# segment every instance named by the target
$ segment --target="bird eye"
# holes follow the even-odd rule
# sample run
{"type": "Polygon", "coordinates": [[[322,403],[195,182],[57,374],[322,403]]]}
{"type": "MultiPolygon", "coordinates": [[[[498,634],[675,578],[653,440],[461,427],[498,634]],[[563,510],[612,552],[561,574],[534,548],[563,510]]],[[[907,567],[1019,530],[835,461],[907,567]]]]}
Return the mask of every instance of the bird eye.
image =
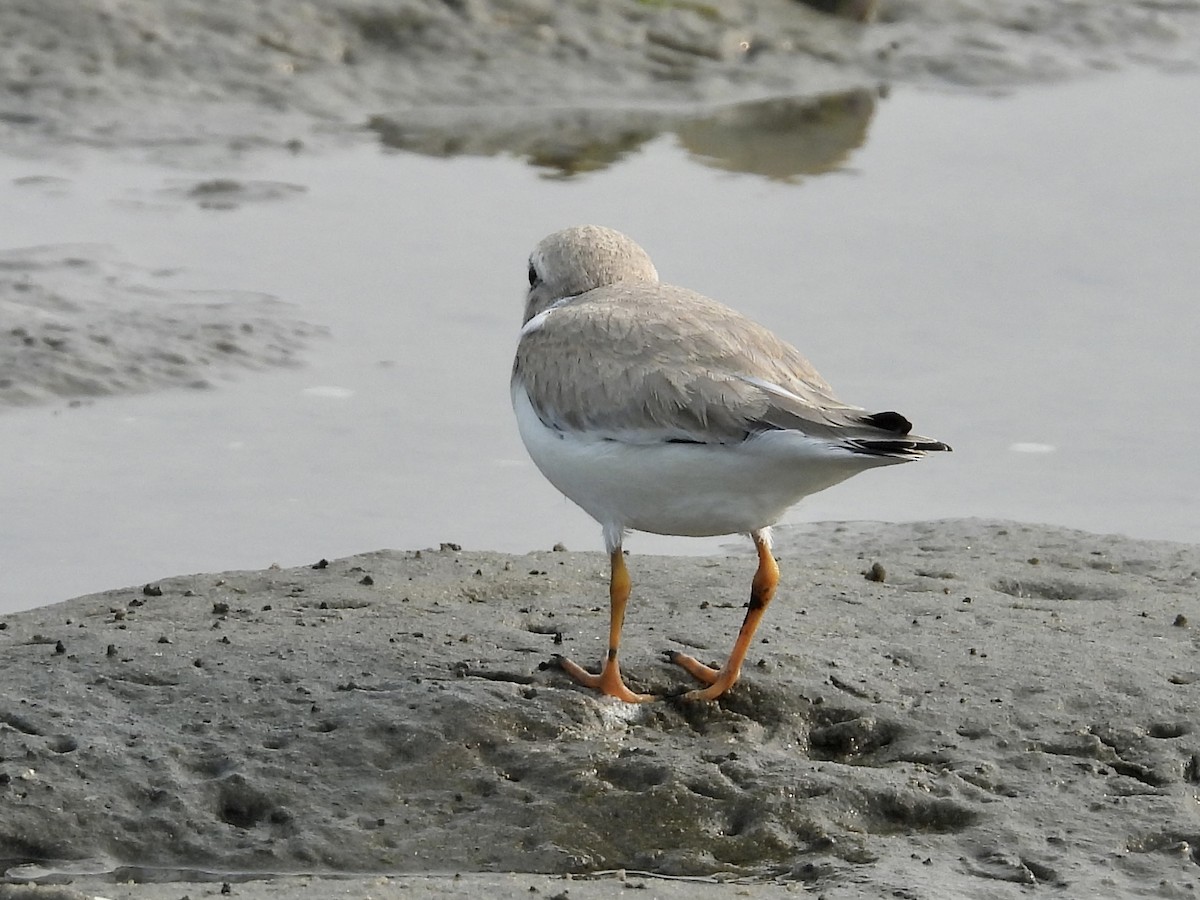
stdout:
{"type": "Polygon", "coordinates": [[[531,288],[535,286],[540,280],[539,276],[532,262],[529,264],[528,273],[529,283],[531,288]]]}

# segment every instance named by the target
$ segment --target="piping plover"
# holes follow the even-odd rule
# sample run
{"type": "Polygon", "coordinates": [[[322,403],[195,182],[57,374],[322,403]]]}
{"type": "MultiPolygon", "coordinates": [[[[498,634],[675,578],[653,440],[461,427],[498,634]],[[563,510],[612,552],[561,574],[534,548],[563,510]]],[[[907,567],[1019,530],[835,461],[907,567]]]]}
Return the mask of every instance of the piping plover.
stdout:
{"type": "Polygon", "coordinates": [[[609,647],[598,676],[559,656],[557,662],[575,681],[627,702],[651,701],[656,696],[632,692],[623,682],[618,663],[618,647],[631,584],[621,545],[628,529],[688,537],[748,533],[757,548],[758,562],[746,617],[726,663],[717,670],[674,650],[666,655],[705,686],[682,695],[687,700],[714,700],[736,683],[752,637],[774,593],[780,573],[771,551],[770,527],[797,501],[870,468],[920,459],[926,452],[951,450],[944,442],[911,434],[909,421],[897,412],[872,413],[837,400],[828,384],[796,349],[738,312],[693,291],[662,283],[647,253],[626,235],[608,228],[586,225],[561,230],[541,240],[529,258],[529,291],[510,386],[520,434],[534,463],[553,485],[600,523],[611,562],[609,647]]]}

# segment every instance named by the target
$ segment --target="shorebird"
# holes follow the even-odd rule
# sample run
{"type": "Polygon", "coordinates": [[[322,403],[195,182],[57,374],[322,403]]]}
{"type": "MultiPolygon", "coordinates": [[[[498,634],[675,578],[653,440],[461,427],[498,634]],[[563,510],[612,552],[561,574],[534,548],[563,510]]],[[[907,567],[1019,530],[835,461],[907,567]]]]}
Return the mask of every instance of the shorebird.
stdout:
{"type": "Polygon", "coordinates": [[[776,589],[780,572],[771,551],[771,527],[798,501],[867,469],[919,459],[927,452],[951,450],[944,442],[911,434],[911,422],[895,411],[873,413],[842,402],[799,351],[747,317],[699,293],[662,282],[647,253],[627,235],[605,227],[585,225],[560,230],[540,241],[529,258],[529,287],[511,381],[512,400],[521,437],[536,466],[555,487],[600,523],[610,561],[610,619],[608,649],[598,675],[561,656],[554,660],[574,681],[631,704],[657,698],[628,689],[620,673],[618,651],[631,582],[621,545],[628,530],[693,537],[748,533],[757,550],[758,561],[745,618],[726,663],[717,670],[684,653],[668,651],[666,656],[704,686],[683,694],[683,700],[714,700],[737,682],[750,642],[776,589]]]}

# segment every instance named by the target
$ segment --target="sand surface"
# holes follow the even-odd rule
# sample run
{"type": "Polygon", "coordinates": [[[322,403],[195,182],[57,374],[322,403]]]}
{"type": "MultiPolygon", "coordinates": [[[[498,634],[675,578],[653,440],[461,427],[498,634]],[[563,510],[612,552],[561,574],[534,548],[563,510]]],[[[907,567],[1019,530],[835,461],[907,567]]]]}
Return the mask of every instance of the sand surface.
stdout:
{"type": "MultiPolygon", "coordinates": [[[[184,576],[8,616],[0,633],[7,683],[0,709],[0,852],[14,881],[79,870],[122,879],[258,873],[586,873],[606,870],[747,880],[750,889],[816,888],[825,896],[1018,896],[1032,885],[1063,886],[1067,896],[1189,896],[1199,881],[1197,687],[1195,617],[1200,548],[969,519],[908,525],[825,525],[781,534],[782,585],[739,686],[717,704],[626,706],[592,696],[544,665],[557,653],[598,661],[606,626],[606,561],[601,554],[558,552],[511,556],[452,549],[371,553],[297,569],[184,576]]],[[[630,558],[636,590],[626,629],[625,669],[635,687],[669,695],[687,683],[659,654],[679,648],[716,661],[726,652],[741,618],[753,561],[748,554],[725,559],[630,558]]],[[[397,878],[362,890],[383,896],[413,883],[454,897],[454,880],[397,878]]],[[[104,896],[179,896],[180,888],[99,886],[95,877],[82,883],[104,896]]],[[[654,878],[654,890],[671,897],[678,884],[654,878]]],[[[254,881],[237,892],[286,889],[254,881]]],[[[510,880],[516,891],[554,882],[510,880]]]]}

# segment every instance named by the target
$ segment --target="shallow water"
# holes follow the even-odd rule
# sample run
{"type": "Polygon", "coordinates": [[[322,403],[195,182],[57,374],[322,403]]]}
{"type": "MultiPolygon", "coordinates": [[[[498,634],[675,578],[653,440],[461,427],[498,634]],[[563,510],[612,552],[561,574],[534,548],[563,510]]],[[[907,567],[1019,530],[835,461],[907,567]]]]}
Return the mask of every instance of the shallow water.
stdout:
{"type": "MultiPolygon", "coordinates": [[[[181,269],[174,281],[193,288],[264,292],[295,303],[299,317],[331,328],[305,368],[248,375],[211,391],[178,390],[0,413],[0,610],[32,607],[89,591],[185,572],[295,564],[382,547],[419,547],[446,541],[500,551],[600,548],[599,528],[545,483],[525,457],[512,421],[507,386],[529,249],[543,234],[588,220],[626,230],[648,248],[664,278],[701,290],[746,311],[801,347],[847,401],[905,412],[921,432],[953,443],[954,455],[862,476],[801,504],[791,521],[977,516],[1022,519],[1153,538],[1200,541],[1199,423],[1189,409],[1200,390],[1194,212],[1200,205],[1191,144],[1200,100],[1196,78],[1128,74],[997,98],[897,91],[866,112],[864,145],[843,133],[817,173],[784,179],[730,169],[761,168],[719,148],[740,126],[690,139],[685,128],[634,143],[605,167],[567,179],[512,156],[439,158],[363,145],[339,152],[247,157],[231,165],[183,170],[80,151],[50,160],[0,158],[0,247],[100,242],[139,267],[181,269]],[[230,209],[205,208],[188,188],[215,177],[305,186],[249,198],[230,209]]],[[[628,544],[634,552],[704,552],[722,543],[637,535],[628,544]]]]}

